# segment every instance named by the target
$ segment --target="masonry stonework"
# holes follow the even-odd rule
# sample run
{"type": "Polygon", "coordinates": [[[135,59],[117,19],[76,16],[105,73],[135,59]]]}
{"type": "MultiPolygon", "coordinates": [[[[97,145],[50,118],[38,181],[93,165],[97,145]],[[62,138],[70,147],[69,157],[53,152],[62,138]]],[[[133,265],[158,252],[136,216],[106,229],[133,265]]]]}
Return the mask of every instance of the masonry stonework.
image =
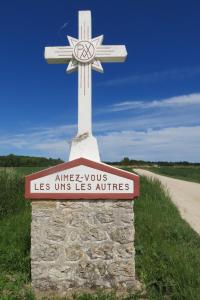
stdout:
{"type": "Polygon", "coordinates": [[[46,291],[65,292],[83,288],[93,289],[104,288],[128,291],[134,289],[136,283],[135,276],[134,243],[133,202],[129,200],[100,200],[96,201],[90,200],[72,200],[68,201],[32,201],[31,247],[31,261],[32,283],[34,289],[40,291],[46,291]]]}

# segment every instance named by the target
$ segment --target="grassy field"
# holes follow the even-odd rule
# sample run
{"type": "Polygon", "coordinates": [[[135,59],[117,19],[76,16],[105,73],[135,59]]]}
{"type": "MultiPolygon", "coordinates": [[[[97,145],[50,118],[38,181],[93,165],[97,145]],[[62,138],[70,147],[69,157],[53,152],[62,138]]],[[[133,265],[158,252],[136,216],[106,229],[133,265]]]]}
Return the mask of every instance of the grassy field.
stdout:
{"type": "Polygon", "coordinates": [[[149,181],[145,178],[141,178],[141,196],[139,200],[135,202],[136,234],[136,270],[140,279],[146,283],[149,299],[177,299],[184,300],[200,299],[200,238],[181,218],[176,208],[161,187],[159,181],[149,181]]]}
{"type": "Polygon", "coordinates": [[[34,299],[30,287],[30,254],[29,256],[30,248],[30,224],[31,220],[30,207],[29,203],[24,201],[24,180],[23,176],[18,175],[14,168],[0,169],[0,300],[20,299],[34,299]]]}
{"type": "MultiPolygon", "coordinates": [[[[178,212],[168,197],[163,191],[159,183],[145,180],[147,179],[141,177],[141,196],[135,203],[135,207],[136,239],[135,243],[136,249],[136,271],[139,277],[146,285],[147,295],[148,299],[174,299],[187,300],[200,299],[200,238],[180,217],[178,212]]],[[[23,196],[24,190],[24,178],[23,173],[28,173],[34,171],[34,169],[6,169],[0,171],[0,300],[31,300],[35,299],[30,287],[30,224],[31,216],[29,203],[25,201],[23,196]]],[[[83,295],[73,298],[77,300],[116,300],[115,294],[106,295],[102,294],[91,295],[83,295]]],[[[138,297],[130,296],[127,300],[139,299],[138,297]]]]}
{"type": "Polygon", "coordinates": [[[170,166],[166,166],[164,167],[152,167],[147,169],[158,174],[159,174],[184,180],[189,181],[200,183],[200,167],[188,167],[170,166]]]}

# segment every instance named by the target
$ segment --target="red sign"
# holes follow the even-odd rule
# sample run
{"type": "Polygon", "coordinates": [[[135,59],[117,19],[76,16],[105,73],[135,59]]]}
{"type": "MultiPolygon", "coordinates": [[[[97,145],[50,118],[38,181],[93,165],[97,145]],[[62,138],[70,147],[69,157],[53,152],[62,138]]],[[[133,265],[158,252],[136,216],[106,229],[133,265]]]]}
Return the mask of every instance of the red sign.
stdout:
{"type": "Polygon", "coordinates": [[[26,183],[25,188],[25,198],[30,199],[53,199],[55,200],[80,199],[132,199],[139,196],[139,176],[135,174],[101,163],[92,161],[84,158],[79,158],[41,171],[27,176],[25,179],[26,183]]]}

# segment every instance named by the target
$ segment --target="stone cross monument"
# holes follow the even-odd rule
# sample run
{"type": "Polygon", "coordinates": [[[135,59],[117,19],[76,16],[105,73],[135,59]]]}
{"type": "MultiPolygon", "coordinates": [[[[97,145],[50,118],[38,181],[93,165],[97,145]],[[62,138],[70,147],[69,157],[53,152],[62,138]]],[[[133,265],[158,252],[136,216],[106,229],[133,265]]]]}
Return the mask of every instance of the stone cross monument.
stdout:
{"type": "Polygon", "coordinates": [[[135,174],[115,168],[100,162],[99,152],[96,139],[92,136],[91,79],[91,69],[102,72],[101,62],[123,62],[127,54],[125,46],[102,45],[103,35],[92,39],[91,28],[91,11],[79,11],[79,40],[68,36],[70,46],[50,47],[45,47],[45,58],[48,63],[68,63],[67,72],[78,70],[78,132],[72,143],[69,162],[58,165],[27,176],[25,182],[25,197],[32,203],[31,244],[31,269],[32,285],[35,291],[59,294],[63,295],[79,291],[102,289],[125,291],[134,290],[137,282],[135,278],[134,246],[133,199],[139,196],[139,177],[135,174]]]}
{"type": "Polygon", "coordinates": [[[79,35],[78,39],[68,36],[69,46],[49,47],[45,47],[45,58],[49,64],[64,64],[68,63],[67,72],[69,73],[78,69],[78,131],[77,135],[72,142],[69,160],[77,159],[75,158],[83,157],[97,161],[100,161],[99,152],[97,142],[92,133],[92,79],[91,81],[92,70],[103,72],[101,62],[122,62],[126,59],[127,53],[124,45],[102,45],[103,39],[103,35],[93,38],[92,39],[91,11],[79,11],[79,24],[78,29],[79,35]]]}

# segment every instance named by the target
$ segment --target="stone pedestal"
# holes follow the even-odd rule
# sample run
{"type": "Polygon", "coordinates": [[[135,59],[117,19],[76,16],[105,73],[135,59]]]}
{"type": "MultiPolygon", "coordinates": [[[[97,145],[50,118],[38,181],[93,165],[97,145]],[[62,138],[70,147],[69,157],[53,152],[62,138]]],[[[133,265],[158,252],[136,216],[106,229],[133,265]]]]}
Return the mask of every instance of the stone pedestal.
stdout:
{"type": "Polygon", "coordinates": [[[92,290],[100,288],[107,289],[115,289],[121,291],[126,291],[134,288],[136,282],[135,277],[134,245],[133,202],[129,200],[94,200],[46,201],[37,200],[32,202],[31,248],[31,263],[32,285],[35,290],[42,291],[54,291],[62,294],[79,290],[92,290]]]}

